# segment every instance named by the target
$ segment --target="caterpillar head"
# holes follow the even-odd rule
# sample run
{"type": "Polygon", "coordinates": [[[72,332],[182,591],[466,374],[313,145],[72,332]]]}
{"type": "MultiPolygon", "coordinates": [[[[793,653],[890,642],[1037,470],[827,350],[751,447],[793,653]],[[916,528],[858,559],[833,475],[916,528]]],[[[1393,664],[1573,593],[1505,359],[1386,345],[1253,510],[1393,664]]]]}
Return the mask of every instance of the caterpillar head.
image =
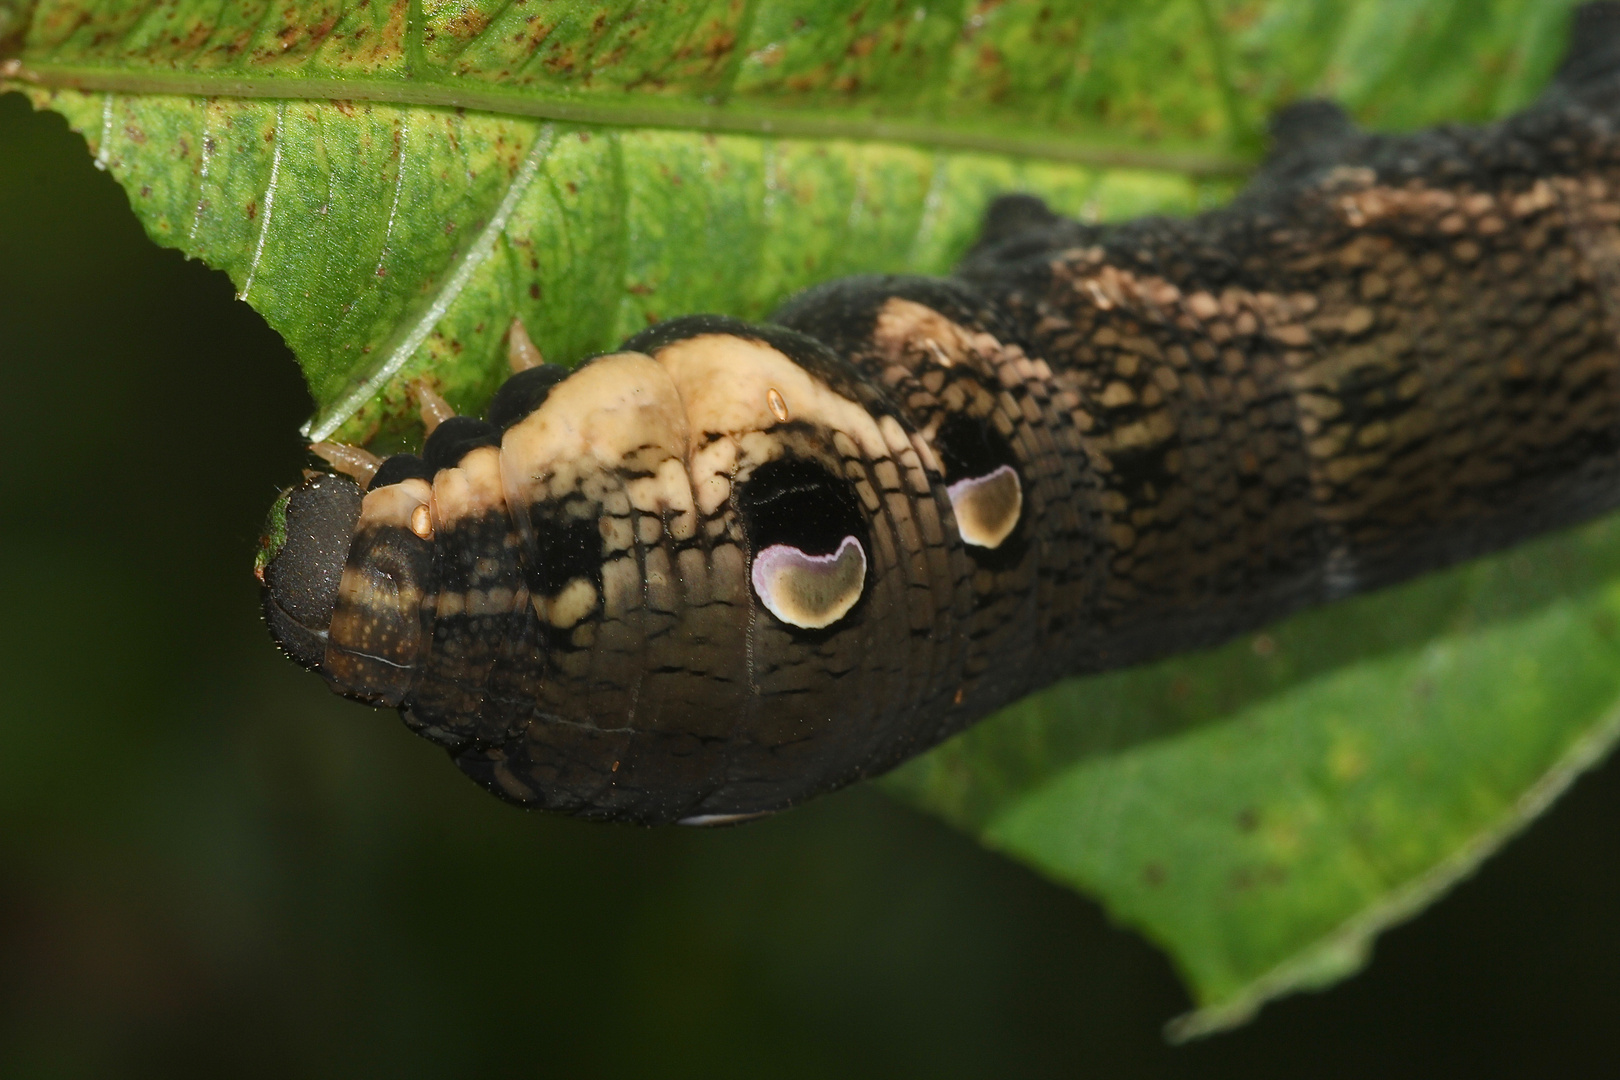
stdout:
{"type": "Polygon", "coordinates": [[[283,491],[272,509],[256,571],[263,586],[264,614],[272,632],[287,654],[305,666],[318,670],[326,648],[328,633],[362,500],[361,488],[349,477],[320,473],[311,475],[300,486],[283,491]]]}
{"type": "MultiPolygon", "coordinates": [[[[434,428],[421,454],[383,461],[365,490],[343,477],[316,476],[283,497],[262,570],[266,616],[282,647],[348,697],[400,707],[408,724],[451,749],[461,766],[507,799],[639,820],[717,819],[804,797],[887,761],[885,726],[920,693],[909,668],[958,664],[972,607],[965,547],[985,539],[978,519],[1009,514],[1000,474],[959,478],[878,387],[818,341],[790,331],[704,316],[666,322],[572,371],[542,366],[516,375],[491,400],[487,422],[455,417],[434,428]]],[[[922,691],[952,700],[952,684],[922,691]]]]}
{"type": "Polygon", "coordinates": [[[392,459],[397,468],[379,470],[364,494],[350,478],[316,473],[278,500],[260,574],[264,587],[262,597],[267,623],[284,650],[303,665],[323,674],[341,692],[373,703],[398,705],[411,687],[418,662],[427,649],[435,598],[433,530],[431,488],[421,476],[393,477],[407,461],[392,459]]]}

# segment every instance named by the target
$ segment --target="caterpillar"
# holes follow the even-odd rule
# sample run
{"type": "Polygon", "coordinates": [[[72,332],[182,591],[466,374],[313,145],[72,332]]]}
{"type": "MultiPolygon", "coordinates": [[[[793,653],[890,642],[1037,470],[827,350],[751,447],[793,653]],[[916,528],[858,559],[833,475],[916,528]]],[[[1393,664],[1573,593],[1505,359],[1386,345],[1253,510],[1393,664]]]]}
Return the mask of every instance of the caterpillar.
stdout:
{"type": "Polygon", "coordinates": [[[278,500],[259,566],[266,620],[280,647],[346,697],[392,708],[489,791],[522,805],[626,822],[722,824],[769,813],[893,767],[1013,700],[1055,680],[1214,644],[1300,608],[1401,580],[1597,514],[1620,503],[1620,4],[1589,4],[1578,11],[1570,49],[1549,89],[1525,112],[1499,123],[1395,136],[1363,133],[1328,102],[1297,103],[1275,117],[1270,157],[1232,205],[1197,216],[1097,226],[1060,218],[1032,196],[1005,196],[989,206],[979,240],[952,277],[868,276],[832,281],[790,299],[765,325],[705,314],[664,321],[570,370],[537,361],[520,323],[510,332],[514,371],[480,419],[453,415],[424,391],[424,449],[379,461],[354,448],[317,446],[338,468],[313,474],[278,500]]]}

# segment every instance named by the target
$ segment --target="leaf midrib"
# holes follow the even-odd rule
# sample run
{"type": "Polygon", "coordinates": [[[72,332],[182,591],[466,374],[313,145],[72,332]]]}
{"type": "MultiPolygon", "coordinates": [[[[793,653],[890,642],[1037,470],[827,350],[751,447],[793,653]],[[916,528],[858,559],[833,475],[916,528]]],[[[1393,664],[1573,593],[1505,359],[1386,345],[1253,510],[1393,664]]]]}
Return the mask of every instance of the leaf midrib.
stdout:
{"type": "Polygon", "coordinates": [[[1192,142],[1145,149],[1096,139],[995,133],[931,123],[760,109],[734,105],[724,107],[641,100],[625,104],[602,100],[581,102],[491,88],[383,78],[283,77],[248,78],[232,75],[145,71],[17,60],[0,63],[0,78],[52,89],[139,94],[169,94],[218,98],[353,101],[466,110],[573,123],[692,130],[728,134],[904,143],[935,149],[969,151],[1098,167],[1166,170],[1201,177],[1245,175],[1253,166],[1252,160],[1192,142]]]}

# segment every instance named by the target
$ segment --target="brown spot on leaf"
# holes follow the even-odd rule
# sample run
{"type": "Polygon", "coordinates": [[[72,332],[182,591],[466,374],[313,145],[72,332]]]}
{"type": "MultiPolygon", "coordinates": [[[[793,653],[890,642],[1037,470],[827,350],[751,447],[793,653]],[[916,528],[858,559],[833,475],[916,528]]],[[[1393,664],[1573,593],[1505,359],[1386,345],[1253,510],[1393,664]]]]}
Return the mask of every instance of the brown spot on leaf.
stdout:
{"type": "Polygon", "coordinates": [[[722,28],[706,45],[704,50],[705,54],[711,62],[717,62],[729,55],[736,45],[736,35],[728,28],[722,28]]]}

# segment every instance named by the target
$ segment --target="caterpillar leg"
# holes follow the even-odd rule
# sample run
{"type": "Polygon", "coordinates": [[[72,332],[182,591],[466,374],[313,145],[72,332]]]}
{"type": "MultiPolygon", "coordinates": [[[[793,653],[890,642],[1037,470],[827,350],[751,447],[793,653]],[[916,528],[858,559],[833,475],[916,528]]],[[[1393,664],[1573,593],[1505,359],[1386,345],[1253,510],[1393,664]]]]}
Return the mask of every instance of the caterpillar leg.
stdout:
{"type": "Polygon", "coordinates": [[[511,371],[515,374],[544,365],[545,361],[540,351],[534,344],[520,317],[514,317],[508,331],[508,361],[511,371]]]}
{"type": "Polygon", "coordinates": [[[364,489],[368,486],[382,464],[382,459],[363,448],[343,443],[321,441],[309,445],[310,452],[328,463],[336,472],[351,477],[364,489]]]}
{"type": "Polygon", "coordinates": [[[427,434],[431,435],[441,423],[456,416],[452,407],[423,380],[419,380],[411,384],[410,391],[417,402],[420,416],[427,434]]]}

